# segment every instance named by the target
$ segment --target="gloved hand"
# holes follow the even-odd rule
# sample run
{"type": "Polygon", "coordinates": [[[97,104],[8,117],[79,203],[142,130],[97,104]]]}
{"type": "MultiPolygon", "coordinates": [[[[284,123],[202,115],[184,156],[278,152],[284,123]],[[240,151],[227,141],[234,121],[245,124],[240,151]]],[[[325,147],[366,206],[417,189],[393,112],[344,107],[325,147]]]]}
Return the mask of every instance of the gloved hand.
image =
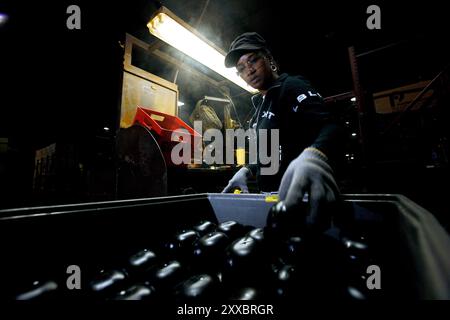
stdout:
{"type": "Polygon", "coordinates": [[[227,193],[232,192],[234,188],[239,188],[244,193],[249,193],[247,183],[248,179],[252,174],[250,170],[246,167],[242,167],[238,172],[237,171],[222,192],[223,193],[227,193]]]}
{"type": "Polygon", "coordinates": [[[280,200],[283,200],[287,209],[299,207],[305,195],[308,194],[309,202],[309,216],[307,220],[314,225],[321,224],[328,218],[322,215],[321,209],[325,205],[335,201],[339,196],[339,189],[334,179],[332,169],[328,163],[326,155],[316,148],[308,147],[298,157],[291,162],[283,176],[280,184],[279,193],[280,200]]]}

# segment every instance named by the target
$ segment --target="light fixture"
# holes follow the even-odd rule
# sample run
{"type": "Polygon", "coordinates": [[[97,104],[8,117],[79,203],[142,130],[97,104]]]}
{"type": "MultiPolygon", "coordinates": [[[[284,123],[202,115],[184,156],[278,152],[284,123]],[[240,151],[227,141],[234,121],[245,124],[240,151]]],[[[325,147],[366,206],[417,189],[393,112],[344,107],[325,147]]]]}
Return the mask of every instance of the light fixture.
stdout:
{"type": "Polygon", "coordinates": [[[4,25],[5,25],[9,18],[7,14],[3,13],[0,12],[0,27],[4,25]]]}
{"type": "Polygon", "coordinates": [[[177,102],[177,106],[180,107],[184,106],[186,104],[184,102],[178,101],[177,102]]]}
{"type": "Polygon", "coordinates": [[[356,97],[352,97],[350,100],[353,102],[356,102],[356,97]]]}
{"type": "Polygon", "coordinates": [[[244,80],[237,75],[235,68],[226,68],[224,64],[225,55],[222,50],[218,48],[212,43],[201,36],[197,31],[182,20],[165,7],[161,7],[152,17],[147,26],[151,34],[172,46],[222,76],[251,93],[256,93],[257,90],[247,85],[244,80]]]}
{"type": "Polygon", "coordinates": [[[204,99],[206,100],[220,102],[227,103],[231,103],[229,99],[217,98],[218,97],[205,96],[204,99]]]}

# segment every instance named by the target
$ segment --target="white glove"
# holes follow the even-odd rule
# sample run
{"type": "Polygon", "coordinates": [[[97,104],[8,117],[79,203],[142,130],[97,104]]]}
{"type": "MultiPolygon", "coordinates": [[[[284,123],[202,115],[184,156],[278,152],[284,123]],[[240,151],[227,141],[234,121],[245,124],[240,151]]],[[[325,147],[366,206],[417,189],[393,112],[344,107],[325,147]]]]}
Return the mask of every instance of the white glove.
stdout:
{"type": "Polygon", "coordinates": [[[298,157],[291,162],[283,176],[280,184],[279,193],[280,200],[284,201],[286,208],[295,208],[300,206],[305,195],[309,198],[310,216],[308,220],[313,224],[317,224],[322,222],[324,218],[321,213],[321,207],[326,204],[336,201],[339,195],[339,189],[334,179],[332,169],[328,163],[326,155],[316,148],[308,147],[298,157]]]}
{"type": "Polygon", "coordinates": [[[252,174],[250,170],[246,167],[242,167],[238,172],[237,171],[222,192],[223,193],[227,193],[232,192],[233,189],[238,188],[244,193],[249,193],[247,183],[248,179],[252,174]]]}

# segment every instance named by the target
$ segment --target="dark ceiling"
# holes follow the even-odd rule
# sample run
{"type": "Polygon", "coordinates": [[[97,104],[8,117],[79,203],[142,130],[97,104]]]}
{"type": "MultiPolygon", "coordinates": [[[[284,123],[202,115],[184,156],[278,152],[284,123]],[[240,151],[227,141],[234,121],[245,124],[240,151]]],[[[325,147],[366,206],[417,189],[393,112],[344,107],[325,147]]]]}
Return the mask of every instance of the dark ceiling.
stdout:
{"type": "Polygon", "coordinates": [[[245,31],[257,31],[267,39],[276,58],[284,71],[302,74],[309,78],[327,95],[349,91],[352,85],[348,54],[348,46],[355,46],[356,52],[361,53],[381,47],[394,45],[389,49],[361,58],[361,77],[372,91],[382,90],[406,82],[412,82],[433,76],[448,62],[449,52],[444,43],[449,35],[449,20],[445,15],[444,3],[401,1],[307,1],[229,0],[225,1],[213,0],[195,0],[187,1],[167,0],[161,2],[183,19],[193,25],[211,41],[226,49],[235,36],[245,31]],[[381,30],[369,30],[366,26],[366,21],[369,16],[366,11],[370,4],[377,4],[381,10],[381,30]]]}
{"type": "MultiPolygon", "coordinates": [[[[360,53],[386,46],[390,48],[360,58],[360,71],[363,84],[368,90],[373,92],[431,78],[448,63],[449,51],[447,47],[449,24],[443,2],[430,2],[414,3],[410,1],[335,1],[201,0],[166,0],[160,2],[195,28],[207,38],[225,50],[236,35],[246,31],[257,31],[266,38],[283,71],[306,76],[326,96],[351,91],[352,83],[347,47],[352,46],[360,53]],[[366,26],[367,6],[376,3],[381,9],[381,30],[369,30],[366,26]]],[[[159,3],[150,0],[104,1],[70,0],[58,1],[15,1],[0,2],[0,11],[9,15],[7,23],[0,27],[1,47],[0,55],[2,108],[0,120],[0,134],[21,133],[26,139],[30,135],[22,133],[31,130],[53,138],[55,132],[78,136],[89,127],[101,128],[115,121],[116,113],[118,85],[113,80],[116,74],[113,67],[121,64],[117,54],[118,42],[126,31],[146,41],[152,41],[145,24],[159,3]],[[66,8],[72,4],[78,4],[82,12],[82,29],[77,31],[66,29],[66,8]],[[10,119],[20,119],[21,126],[10,119]]]]}

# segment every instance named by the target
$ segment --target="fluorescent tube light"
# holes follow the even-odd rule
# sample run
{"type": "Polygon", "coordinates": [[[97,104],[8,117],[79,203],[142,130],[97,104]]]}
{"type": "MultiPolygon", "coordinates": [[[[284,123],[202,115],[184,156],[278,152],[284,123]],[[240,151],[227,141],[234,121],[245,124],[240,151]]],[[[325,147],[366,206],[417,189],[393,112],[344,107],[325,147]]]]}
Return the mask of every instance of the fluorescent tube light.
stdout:
{"type": "Polygon", "coordinates": [[[207,40],[203,39],[201,35],[186,23],[176,16],[166,8],[162,7],[147,24],[150,33],[197,61],[251,93],[256,93],[257,90],[247,85],[244,80],[237,75],[235,68],[226,68],[224,64],[225,55],[213,44],[207,40]]]}

